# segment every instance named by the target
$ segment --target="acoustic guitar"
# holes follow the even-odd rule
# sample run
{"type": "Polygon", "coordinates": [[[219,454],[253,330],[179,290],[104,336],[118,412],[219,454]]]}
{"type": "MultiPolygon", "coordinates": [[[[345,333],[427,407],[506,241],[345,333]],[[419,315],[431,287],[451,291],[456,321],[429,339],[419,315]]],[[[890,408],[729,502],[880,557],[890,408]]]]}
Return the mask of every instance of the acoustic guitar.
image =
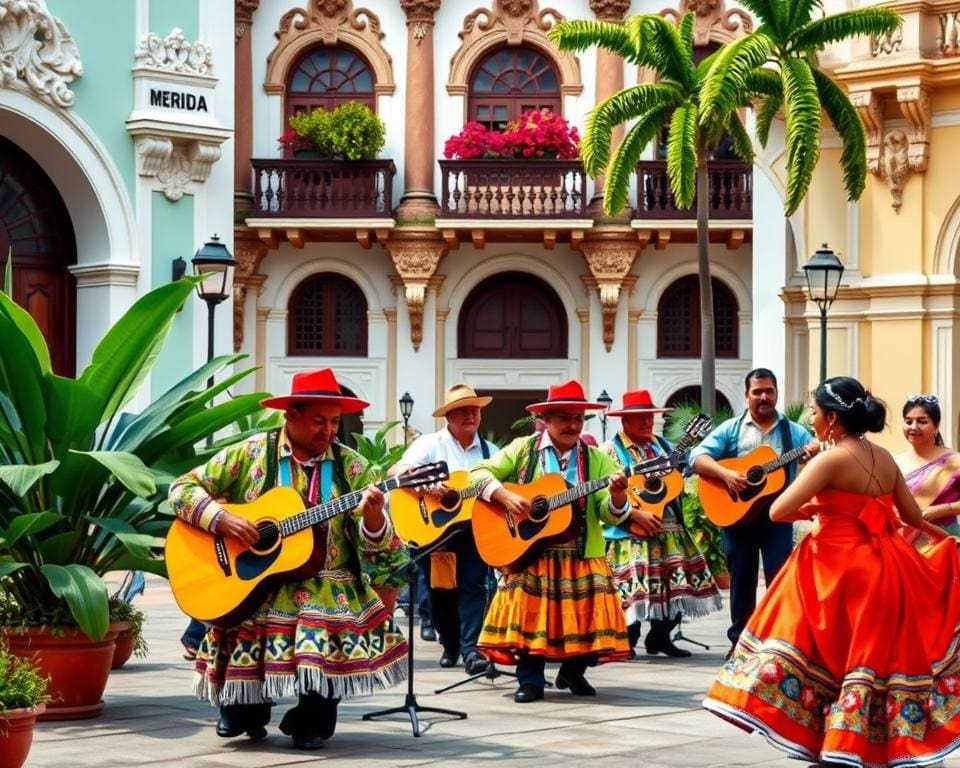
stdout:
{"type": "MultiPolygon", "coordinates": [[[[526,498],[531,504],[528,514],[516,517],[498,504],[478,497],[473,505],[472,528],[478,552],[485,563],[508,573],[520,571],[552,543],[571,540],[580,524],[580,516],[573,511],[573,502],[607,486],[610,480],[608,476],[572,486],[559,473],[547,473],[527,484],[503,483],[505,488],[526,498]]],[[[672,466],[668,455],[646,460],[622,470],[627,476],[670,471],[672,466]]]]}
{"type": "Polygon", "coordinates": [[[779,456],[768,445],[762,445],[742,457],[719,460],[720,465],[738,472],[746,477],[748,485],[740,492],[731,492],[721,479],[701,475],[699,479],[699,495],[706,517],[717,526],[728,527],[753,519],[756,515],[766,511],[786,485],[786,466],[805,455],[805,446],[799,446],[779,456]]]}
{"type": "MultiPolygon", "coordinates": [[[[705,436],[711,427],[710,417],[702,413],[694,416],[687,424],[682,435],[672,450],[666,455],[670,460],[672,468],[664,475],[656,472],[639,476],[633,476],[628,481],[627,495],[632,508],[637,508],[654,515],[662,520],[665,507],[680,495],[684,487],[684,479],[678,467],[681,458],[686,451],[705,436]]],[[[648,536],[638,528],[636,523],[628,518],[620,527],[637,537],[642,538],[648,536]]]]}
{"type": "MultiPolygon", "coordinates": [[[[317,551],[316,525],[358,506],[364,491],[358,490],[306,509],[301,495],[293,488],[282,486],[272,489],[252,502],[244,504],[224,503],[224,509],[247,519],[257,527],[260,537],[256,544],[248,546],[235,537],[218,536],[178,519],[173,522],[166,538],[165,557],[171,590],[181,610],[189,616],[211,625],[225,627],[236,626],[258,608],[277,584],[311,576],[323,566],[324,550],[317,551]]],[[[447,479],[448,471],[445,461],[413,468],[402,474],[379,483],[376,487],[385,493],[396,488],[431,484],[447,479]]]]}
{"type": "Polygon", "coordinates": [[[431,544],[453,529],[469,525],[477,490],[468,484],[468,472],[460,470],[452,473],[445,483],[445,490],[438,494],[405,488],[396,490],[390,495],[390,515],[397,535],[410,546],[423,547],[431,544]]]}

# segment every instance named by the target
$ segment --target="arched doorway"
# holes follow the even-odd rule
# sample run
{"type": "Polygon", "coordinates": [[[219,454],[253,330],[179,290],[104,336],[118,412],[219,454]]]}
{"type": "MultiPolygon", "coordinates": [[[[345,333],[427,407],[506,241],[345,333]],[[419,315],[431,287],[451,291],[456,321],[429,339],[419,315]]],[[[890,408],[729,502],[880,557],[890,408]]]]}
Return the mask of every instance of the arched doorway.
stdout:
{"type": "MultiPolygon", "coordinates": [[[[667,400],[664,407],[671,408],[686,406],[692,406],[698,409],[701,401],[702,386],[697,385],[683,387],[672,394],[667,400]]],[[[733,414],[733,410],[729,401],[720,391],[716,389],[715,396],[717,415],[717,424],[724,413],[723,419],[733,414]]]]}
{"type": "Polygon", "coordinates": [[[76,284],[67,267],[76,263],[76,247],[73,227],[62,197],[43,169],[19,146],[0,137],[0,268],[5,269],[8,252],[13,254],[13,299],[29,312],[39,327],[49,348],[54,372],[60,375],[75,375],[76,284]]]}

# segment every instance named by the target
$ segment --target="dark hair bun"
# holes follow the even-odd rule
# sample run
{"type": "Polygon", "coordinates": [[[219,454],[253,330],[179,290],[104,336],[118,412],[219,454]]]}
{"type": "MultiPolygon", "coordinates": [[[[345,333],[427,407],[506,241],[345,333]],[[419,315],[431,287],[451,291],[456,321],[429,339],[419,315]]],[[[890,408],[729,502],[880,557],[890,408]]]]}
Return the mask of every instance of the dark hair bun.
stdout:
{"type": "Polygon", "coordinates": [[[873,397],[860,382],[851,377],[833,377],[823,382],[814,393],[815,400],[822,410],[837,413],[837,419],[847,433],[859,435],[869,432],[881,432],[886,422],[886,407],[882,400],[873,397]]]}
{"type": "Polygon", "coordinates": [[[886,422],[886,408],[883,402],[869,395],[863,403],[863,416],[862,423],[864,428],[859,432],[868,432],[878,433],[882,431],[886,422]]]}

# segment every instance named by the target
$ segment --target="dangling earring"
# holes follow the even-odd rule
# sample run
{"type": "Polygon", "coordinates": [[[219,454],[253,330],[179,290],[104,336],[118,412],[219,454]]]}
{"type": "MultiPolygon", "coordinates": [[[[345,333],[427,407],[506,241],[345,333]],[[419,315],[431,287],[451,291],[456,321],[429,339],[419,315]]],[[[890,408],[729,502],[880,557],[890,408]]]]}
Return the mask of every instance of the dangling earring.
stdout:
{"type": "Polygon", "coordinates": [[[831,448],[836,445],[833,435],[834,425],[830,425],[826,435],[828,444],[831,448]]]}

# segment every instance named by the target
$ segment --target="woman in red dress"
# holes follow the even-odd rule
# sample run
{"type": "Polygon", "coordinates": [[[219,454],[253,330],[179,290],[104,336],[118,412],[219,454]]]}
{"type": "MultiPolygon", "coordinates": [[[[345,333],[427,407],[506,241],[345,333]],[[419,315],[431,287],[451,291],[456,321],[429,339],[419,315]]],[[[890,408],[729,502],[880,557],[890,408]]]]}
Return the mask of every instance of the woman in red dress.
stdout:
{"type": "Polygon", "coordinates": [[[770,517],[778,522],[816,518],[816,524],[769,587],[703,704],[707,709],[745,729],[762,733],[773,745],[799,759],[843,766],[931,766],[960,745],[960,565],[956,547],[946,532],[924,519],[890,453],[865,439],[865,432],[880,432],[887,410],[853,378],[838,377],[826,380],[815,392],[811,422],[819,439],[833,442],[834,448],[815,457],[770,509],[770,517]],[[941,542],[922,556],[898,534],[898,513],[902,521],[941,542]]]}

